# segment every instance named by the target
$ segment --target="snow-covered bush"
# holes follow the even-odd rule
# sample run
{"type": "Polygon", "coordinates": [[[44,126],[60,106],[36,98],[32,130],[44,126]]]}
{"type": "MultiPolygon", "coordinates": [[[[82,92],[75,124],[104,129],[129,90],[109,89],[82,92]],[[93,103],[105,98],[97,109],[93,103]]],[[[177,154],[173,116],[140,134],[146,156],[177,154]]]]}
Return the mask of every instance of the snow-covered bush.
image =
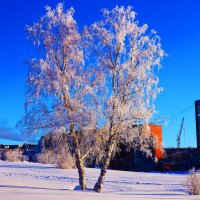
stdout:
{"type": "Polygon", "coordinates": [[[75,159],[72,155],[70,151],[66,141],[65,134],[61,133],[62,132],[58,132],[54,134],[52,133],[48,134],[41,138],[39,146],[40,146],[40,151],[35,157],[35,161],[38,162],[46,164],[48,163],[57,165],[58,167],[63,169],[70,168],[74,168],[75,166],[75,159]]]}
{"type": "Polygon", "coordinates": [[[58,167],[62,169],[66,169],[75,168],[76,167],[75,164],[75,158],[73,157],[69,154],[65,155],[67,156],[67,158],[58,160],[57,165],[58,167]]]}
{"type": "Polygon", "coordinates": [[[186,180],[185,186],[188,192],[192,195],[200,195],[200,170],[195,170],[195,168],[191,168],[193,169],[189,170],[189,172],[188,176],[186,180]]]}
{"type": "Polygon", "coordinates": [[[22,161],[27,161],[28,159],[28,157],[23,155],[23,152],[22,152],[18,150],[14,150],[6,152],[5,156],[6,160],[11,162],[22,161]]]}
{"type": "Polygon", "coordinates": [[[46,164],[50,163],[48,164],[55,164],[55,158],[53,154],[52,155],[52,151],[48,151],[46,152],[40,153],[36,155],[34,159],[35,161],[41,163],[46,164]]]}
{"type": "Polygon", "coordinates": [[[54,154],[56,153],[52,150],[51,150],[44,152],[40,153],[35,156],[35,161],[40,163],[49,164],[54,164],[60,168],[62,169],[66,169],[75,168],[75,160],[73,156],[72,157],[68,151],[68,153],[60,154],[54,154]]]}

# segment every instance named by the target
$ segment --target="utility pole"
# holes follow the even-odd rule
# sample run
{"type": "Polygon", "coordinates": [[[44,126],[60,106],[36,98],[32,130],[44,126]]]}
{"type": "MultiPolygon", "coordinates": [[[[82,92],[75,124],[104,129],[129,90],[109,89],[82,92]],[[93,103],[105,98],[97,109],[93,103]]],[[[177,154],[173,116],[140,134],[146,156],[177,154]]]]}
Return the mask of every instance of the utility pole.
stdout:
{"type": "Polygon", "coordinates": [[[180,130],[177,136],[177,140],[176,138],[177,144],[177,148],[180,148],[180,141],[183,127],[184,121],[184,116],[182,119],[180,130]]]}
{"type": "Polygon", "coordinates": [[[200,100],[196,100],[198,101],[195,101],[195,110],[196,124],[196,131],[197,143],[197,147],[200,151],[200,100]]]}

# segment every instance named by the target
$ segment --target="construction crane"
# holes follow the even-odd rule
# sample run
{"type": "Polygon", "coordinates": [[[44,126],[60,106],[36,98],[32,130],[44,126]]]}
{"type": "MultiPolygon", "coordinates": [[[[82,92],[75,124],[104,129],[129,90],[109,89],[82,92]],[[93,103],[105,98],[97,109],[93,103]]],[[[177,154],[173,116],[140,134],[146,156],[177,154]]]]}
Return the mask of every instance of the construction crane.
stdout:
{"type": "Polygon", "coordinates": [[[177,144],[177,148],[180,148],[180,141],[183,128],[184,120],[184,116],[182,119],[180,130],[177,136],[177,140],[176,138],[177,144]]]}

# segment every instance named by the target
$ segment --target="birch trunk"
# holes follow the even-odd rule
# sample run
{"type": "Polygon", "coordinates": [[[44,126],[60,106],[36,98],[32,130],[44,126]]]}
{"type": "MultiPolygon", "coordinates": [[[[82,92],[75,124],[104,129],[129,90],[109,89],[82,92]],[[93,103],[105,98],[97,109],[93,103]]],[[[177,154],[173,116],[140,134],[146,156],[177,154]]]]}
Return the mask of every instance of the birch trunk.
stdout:
{"type": "Polygon", "coordinates": [[[76,138],[74,139],[75,147],[75,152],[76,166],[78,170],[79,178],[79,183],[81,190],[86,190],[85,172],[83,159],[81,155],[80,149],[79,148],[78,139],[76,138]]]}
{"type": "Polygon", "coordinates": [[[93,190],[96,192],[101,192],[103,181],[104,183],[106,173],[110,163],[110,161],[112,157],[112,155],[114,148],[116,135],[112,135],[110,138],[109,145],[108,144],[108,149],[107,149],[105,158],[102,169],[101,170],[100,175],[97,182],[96,183],[93,190]]]}

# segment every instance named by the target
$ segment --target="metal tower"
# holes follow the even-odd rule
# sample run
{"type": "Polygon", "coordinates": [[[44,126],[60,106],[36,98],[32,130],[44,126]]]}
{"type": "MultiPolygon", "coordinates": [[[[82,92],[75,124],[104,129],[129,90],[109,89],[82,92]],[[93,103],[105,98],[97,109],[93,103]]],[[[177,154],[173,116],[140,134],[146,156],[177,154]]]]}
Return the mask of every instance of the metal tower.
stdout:
{"type": "Polygon", "coordinates": [[[177,148],[180,148],[180,141],[183,127],[184,120],[184,116],[182,119],[180,130],[177,136],[177,140],[176,138],[177,142],[177,148]]]}

